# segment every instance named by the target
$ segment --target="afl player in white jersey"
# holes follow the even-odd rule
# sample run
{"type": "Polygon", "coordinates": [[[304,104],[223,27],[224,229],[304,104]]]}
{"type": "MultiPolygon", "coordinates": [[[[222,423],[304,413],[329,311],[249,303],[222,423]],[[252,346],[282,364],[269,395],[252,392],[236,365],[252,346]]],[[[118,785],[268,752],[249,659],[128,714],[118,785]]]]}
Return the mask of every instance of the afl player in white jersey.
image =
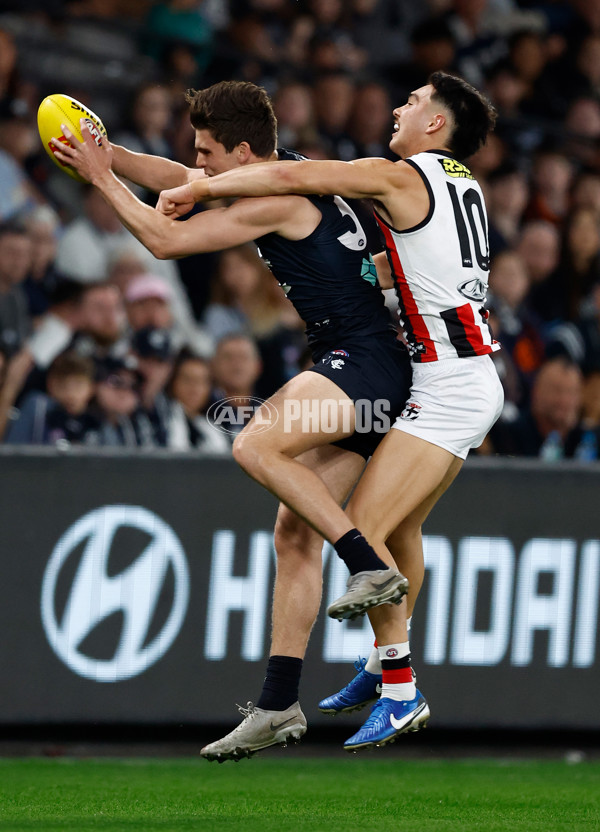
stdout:
{"type": "MultiPolygon", "coordinates": [[[[332,500],[316,506],[310,520],[338,550],[351,545],[358,529],[391,571],[395,566],[386,543],[392,534],[405,548],[421,551],[421,525],[436,502],[457,475],[471,447],[478,447],[501,412],[504,393],[489,354],[500,348],[489,331],[485,306],[489,265],[486,213],[483,194],[464,161],[483,145],[495,122],[495,111],[485,97],[459,77],[436,71],[425,86],[412,92],[404,105],[393,110],[394,128],[389,147],[402,159],[396,163],[376,157],[353,162],[319,161],[270,163],[236,170],[163,193],[158,207],[168,214],[181,201],[241,196],[264,196],[289,193],[328,194],[373,199],[378,222],[384,235],[391,280],[397,291],[402,326],[413,364],[413,383],[406,407],[375,452],[344,513],[332,500]]],[[[351,751],[388,742],[411,725],[407,720],[423,704],[408,683],[403,657],[407,652],[406,608],[385,603],[385,571],[371,572],[367,569],[349,579],[348,592],[327,610],[332,617],[349,618],[368,610],[382,658],[383,686],[381,698],[364,726],[344,746],[351,751]]]]}

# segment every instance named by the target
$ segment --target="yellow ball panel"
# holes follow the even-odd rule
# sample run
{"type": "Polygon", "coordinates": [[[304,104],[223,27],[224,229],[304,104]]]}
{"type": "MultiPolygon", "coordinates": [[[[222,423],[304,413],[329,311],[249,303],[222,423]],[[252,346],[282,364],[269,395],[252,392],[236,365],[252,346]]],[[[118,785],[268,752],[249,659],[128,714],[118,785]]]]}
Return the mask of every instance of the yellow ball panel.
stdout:
{"type": "Polygon", "coordinates": [[[57,159],[54,147],[50,142],[53,137],[64,143],[69,144],[63,133],[61,126],[63,123],[78,140],[82,142],[82,137],[79,119],[85,118],[90,128],[91,133],[97,144],[102,144],[102,137],[108,135],[100,118],[77,100],[63,94],[54,94],[45,98],[41,103],[38,110],[38,129],[42,143],[49,156],[58,167],[74,179],[81,182],[87,181],[70,166],[57,159]]]}

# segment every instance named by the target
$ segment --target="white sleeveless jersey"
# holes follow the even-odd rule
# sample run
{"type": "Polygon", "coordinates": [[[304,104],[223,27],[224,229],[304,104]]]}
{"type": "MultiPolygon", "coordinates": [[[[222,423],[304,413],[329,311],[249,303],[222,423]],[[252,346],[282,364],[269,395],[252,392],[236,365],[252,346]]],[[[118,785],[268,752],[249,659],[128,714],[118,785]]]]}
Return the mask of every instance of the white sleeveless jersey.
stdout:
{"type": "Polygon", "coordinates": [[[488,354],[500,348],[499,343],[493,340],[487,323],[488,313],[484,306],[488,286],[489,260],[487,215],[481,190],[468,168],[443,151],[426,151],[405,159],[421,176],[430,196],[430,209],[426,219],[407,231],[398,231],[391,227],[375,212],[376,219],[383,232],[400,308],[400,318],[412,360],[421,363],[452,357],[465,357],[488,354]]]}

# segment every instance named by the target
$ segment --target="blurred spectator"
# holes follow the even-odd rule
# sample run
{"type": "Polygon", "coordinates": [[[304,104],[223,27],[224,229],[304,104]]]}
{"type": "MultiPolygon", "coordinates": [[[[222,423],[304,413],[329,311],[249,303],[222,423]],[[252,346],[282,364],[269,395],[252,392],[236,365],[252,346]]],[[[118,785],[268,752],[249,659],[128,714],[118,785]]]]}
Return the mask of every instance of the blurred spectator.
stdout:
{"type": "Polygon", "coordinates": [[[137,370],[135,360],[128,358],[106,358],[98,367],[95,404],[96,414],[101,421],[100,434],[100,443],[106,446],[147,447],[156,447],[152,422],[140,406],[140,391],[141,378],[137,370]]]}
{"type": "Polygon", "coordinates": [[[346,130],[354,101],[355,85],[351,77],[343,72],[337,72],[319,76],[314,85],[314,98],[318,132],[321,139],[329,149],[333,157],[344,160],[350,160],[355,158],[355,151],[354,144],[349,138],[346,130]]]}
{"type": "Polygon", "coordinates": [[[370,81],[359,86],[355,93],[353,105],[348,124],[348,134],[354,145],[355,157],[391,157],[389,147],[393,124],[392,105],[387,89],[381,84],[374,81],[370,81]]]}
{"type": "Polygon", "coordinates": [[[490,305],[494,315],[494,337],[500,341],[502,348],[510,357],[519,374],[519,389],[515,398],[516,391],[512,391],[511,398],[518,405],[525,399],[530,380],[541,365],[545,356],[545,343],[540,334],[540,323],[525,301],[529,292],[530,282],[525,265],[519,254],[511,250],[506,250],[495,257],[492,261],[490,273],[490,305]]]}
{"type": "Polygon", "coordinates": [[[228,334],[242,333],[251,334],[255,339],[261,355],[263,369],[257,388],[257,394],[266,398],[298,372],[297,360],[304,344],[303,323],[282,290],[257,254],[253,246],[245,245],[223,252],[213,288],[213,300],[206,310],[205,323],[216,341],[228,334]]]}
{"type": "Polygon", "coordinates": [[[171,295],[168,285],[158,277],[148,274],[142,274],[133,278],[126,287],[124,294],[129,325],[134,332],[147,327],[166,329],[170,330],[173,324],[173,315],[170,307],[171,295]]]}
{"type": "Polygon", "coordinates": [[[261,374],[262,366],[258,349],[252,337],[241,334],[232,334],[224,337],[218,342],[212,362],[214,384],[211,396],[213,404],[226,398],[231,408],[247,408],[238,412],[243,413],[243,417],[228,425],[228,429],[233,433],[241,431],[245,424],[250,418],[251,400],[255,392],[255,386],[261,374]]]}
{"type": "Polygon", "coordinates": [[[528,89],[526,81],[518,75],[517,69],[505,58],[496,64],[487,73],[485,86],[487,94],[501,115],[501,127],[503,121],[519,119],[522,115],[521,106],[527,94],[528,89]]]}
{"type": "Polygon", "coordinates": [[[573,183],[571,195],[571,206],[573,209],[581,207],[591,208],[600,218],[600,174],[584,170],[575,179],[573,183]]]}
{"type": "Polygon", "coordinates": [[[117,215],[94,186],[85,186],[84,215],[68,224],[62,237],[59,242],[56,263],[56,268],[66,276],[84,283],[95,283],[106,280],[110,255],[120,248],[124,248],[130,240],[131,236],[122,225],[117,215]]]}
{"type": "Polygon", "coordinates": [[[172,149],[166,134],[172,126],[173,112],[169,93],[163,85],[151,82],[143,85],[136,91],[130,110],[130,121],[125,131],[114,138],[115,143],[125,145],[130,151],[172,158],[172,149]]]}
{"type": "MultiPolygon", "coordinates": [[[[136,92],[130,108],[130,119],[125,131],[116,135],[113,139],[116,144],[123,145],[133,152],[155,155],[172,159],[175,154],[167,135],[173,127],[174,112],[172,106],[171,95],[166,87],[158,83],[149,82],[143,85],[136,92]]],[[[156,195],[134,184],[132,189],[140,199],[152,205],[156,204],[156,195]]]]}
{"type": "Polygon", "coordinates": [[[527,223],[523,227],[517,247],[518,252],[524,260],[531,283],[529,303],[545,323],[562,317],[563,308],[556,298],[550,277],[558,266],[560,251],[560,236],[555,226],[547,221],[536,220],[527,223]]]}
{"type": "Polygon", "coordinates": [[[32,250],[32,261],[28,276],[22,285],[27,297],[29,311],[35,327],[40,319],[48,310],[51,296],[57,287],[60,277],[54,266],[57,251],[58,239],[61,226],[58,214],[49,205],[40,205],[24,217],[23,223],[31,242],[32,250]]]}
{"type": "Polygon", "coordinates": [[[23,286],[32,264],[32,245],[24,227],[15,223],[0,224],[0,335],[2,346],[13,353],[21,346],[31,330],[31,320],[28,309],[27,298],[23,286]]]}
{"type": "Polygon", "coordinates": [[[526,83],[529,96],[533,95],[535,87],[543,72],[549,57],[545,44],[545,33],[538,31],[525,29],[517,31],[510,36],[508,40],[509,53],[508,58],[518,77],[526,83]]]}
{"type": "MultiPolygon", "coordinates": [[[[35,362],[36,368],[44,372],[55,358],[68,347],[76,333],[85,328],[84,296],[86,295],[86,288],[80,284],[66,279],[61,279],[56,284],[48,298],[48,310],[39,320],[34,333],[27,339],[25,346],[35,362]]],[[[44,383],[33,386],[42,387],[44,383]]]]}
{"type": "Polygon", "coordinates": [[[211,389],[211,375],[209,363],[204,359],[184,351],[177,357],[167,389],[170,400],[170,410],[167,435],[167,446],[174,450],[188,450],[192,448],[199,450],[227,455],[231,455],[231,445],[225,434],[210,423],[205,414],[210,399],[211,389]]]}
{"type": "Polygon", "coordinates": [[[218,268],[214,278],[210,301],[204,313],[204,323],[215,342],[230,333],[245,332],[249,333],[252,329],[252,320],[257,318],[262,304],[261,291],[267,281],[274,282],[272,276],[260,259],[252,245],[248,244],[224,251],[220,258],[218,268]]]}
{"type": "Polygon", "coordinates": [[[564,126],[567,133],[567,140],[565,144],[565,152],[574,158],[580,164],[597,170],[600,166],[598,158],[598,145],[600,141],[600,102],[591,97],[579,97],[569,106],[564,122],[564,126]]]}
{"type": "Polygon", "coordinates": [[[181,283],[177,266],[174,261],[157,259],[123,227],[114,211],[94,187],[85,188],[85,215],[69,224],[59,242],[56,263],[57,270],[66,276],[84,283],[95,283],[107,280],[112,264],[126,253],[135,254],[144,265],[144,269],[164,279],[168,284],[172,293],[174,315],[183,334],[183,343],[204,354],[210,353],[212,344],[193,318],[189,299],[181,283]]]}
{"type": "Polygon", "coordinates": [[[190,323],[186,317],[174,313],[174,294],[170,286],[159,277],[144,272],[130,279],[124,293],[129,323],[134,331],[148,326],[169,329],[174,348],[186,346],[201,354],[206,354],[212,350],[212,339],[210,333],[198,324],[190,323]]]}
{"type": "MultiPolygon", "coordinates": [[[[351,0],[350,5],[352,30],[356,44],[367,52],[369,65],[382,70],[401,61],[407,60],[410,54],[409,36],[427,15],[428,11],[424,4],[415,3],[411,0],[351,0]]],[[[445,67],[440,63],[439,68],[445,67]]]]}
{"type": "Polygon", "coordinates": [[[579,78],[571,76],[574,88],[584,93],[588,93],[597,98],[600,96],[600,32],[592,32],[582,43],[577,55],[576,67],[580,74],[579,78]]]}
{"type": "Polygon", "coordinates": [[[179,279],[174,261],[162,261],[155,259],[146,248],[124,228],[114,210],[103,198],[95,187],[84,185],[84,215],[69,223],[60,239],[55,266],[61,274],[84,283],[93,283],[106,280],[110,270],[111,262],[125,252],[136,253],[148,269],[173,284],[179,279]]]}
{"type": "Polygon", "coordinates": [[[490,438],[496,452],[510,455],[538,457],[547,461],[553,461],[567,457],[589,456],[589,440],[579,421],[582,398],[583,381],[581,372],[576,365],[564,358],[558,357],[547,361],[540,369],[533,384],[530,407],[521,414],[517,420],[511,423],[501,419],[491,431],[490,438]]]}
{"type": "Polygon", "coordinates": [[[26,119],[20,116],[6,115],[0,109],[0,192],[2,196],[0,203],[0,221],[7,220],[32,209],[41,198],[24,165],[26,159],[38,148],[39,144],[35,127],[26,119]]]}
{"type": "Polygon", "coordinates": [[[270,85],[275,82],[278,75],[286,69],[295,70],[307,63],[307,44],[314,32],[314,21],[302,14],[303,9],[284,0],[232,0],[231,5],[232,24],[229,31],[229,47],[227,56],[229,63],[227,75],[270,85]],[[236,63],[229,49],[235,50],[237,59],[236,63]]]}
{"type": "Polygon", "coordinates": [[[532,187],[531,198],[526,213],[526,219],[540,219],[549,221],[558,226],[563,222],[569,209],[570,201],[570,193],[576,169],[566,156],[552,147],[542,147],[534,153],[532,169],[532,187]]]}
{"type": "Polygon", "coordinates": [[[68,352],[60,355],[51,364],[47,376],[47,394],[32,391],[24,400],[11,421],[5,440],[7,444],[76,444],[97,445],[99,441],[99,422],[88,410],[94,391],[95,368],[92,359],[68,352]]]}
{"type": "Polygon", "coordinates": [[[0,439],[4,437],[9,421],[14,414],[13,407],[24,386],[25,382],[33,367],[33,359],[29,351],[25,348],[8,360],[8,356],[4,351],[0,350],[4,367],[2,383],[0,387],[0,439]]]}
{"type": "Polygon", "coordinates": [[[438,17],[425,19],[414,28],[410,34],[411,54],[405,62],[394,61],[386,71],[386,78],[392,87],[395,98],[394,105],[403,104],[411,92],[426,84],[429,76],[433,71],[440,70],[451,71],[455,60],[456,48],[454,37],[445,19],[438,17]]]}
{"type": "Polygon", "coordinates": [[[92,356],[96,361],[100,361],[109,356],[116,356],[123,355],[127,348],[127,343],[125,335],[126,325],[126,315],[123,300],[119,291],[116,287],[106,283],[102,283],[87,287],[82,299],[81,310],[80,327],[74,338],[73,347],[80,354],[92,356]]]}
{"type": "Polygon", "coordinates": [[[476,86],[482,87],[486,71],[500,59],[506,56],[508,49],[507,42],[499,36],[497,29],[486,15],[487,0],[454,0],[452,7],[446,18],[447,24],[453,36],[457,47],[456,64],[461,75],[476,86]]]}
{"type": "Polygon", "coordinates": [[[31,391],[46,392],[46,373],[49,366],[72,342],[74,334],[82,325],[82,301],[85,290],[81,285],[68,281],[61,281],[57,285],[51,297],[49,310],[42,318],[36,329],[10,361],[6,371],[4,384],[0,389],[0,439],[3,434],[12,408],[19,399],[31,391]]]}
{"type": "Polygon", "coordinates": [[[17,65],[18,55],[13,36],[5,28],[0,28],[0,111],[5,112],[9,112],[17,94],[17,65]]]}
{"type": "Polygon", "coordinates": [[[152,425],[154,441],[158,446],[166,446],[170,413],[165,391],[167,383],[172,371],[175,353],[169,330],[148,326],[134,333],[131,342],[131,352],[135,357],[141,380],[140,393],[141,403],[152,425]]]}
{"type": "Polygon", "coordinates": [[[315,114],[311,89],[308,85],[297,81],[292,81],[281,85],[275,94],[273,100],[273,104],[278,126],[278,142],[280,146],[295,150],[298,144],[313,140],[316,134],[315,123],[315,114]]]}
{"type": "Polygon", "coordinates": [[[554,290],[557,298],[561,302],[563,311],[562,317],[572,321],[579,316],[583,300],[600,280],[600,219],[593,209],[582,207],[573,211],[565,225],[563,247],[554,290]]]}
{"type": "Polygon", "coordinates": [[[526,176],[514,163],[506,162],[489,174],[485,190],[486,205],[488,210],[488,231],[490,251],[492,257],[508,247],[515,245],[518,241],[524,211],[529,199],[529,189],[526,176]]]}
{"type": "MultiPolygon", "coordinates": [[[[201,85],[201,68],[196,52],[192,46],[184,42],[176,41],[166,45],[163,51],[161,61],[164,71],[164,83],[170,99],[171,107],[173,111],[172,116],[171,131],[175,128],[174,119],[184,107],[183,91],[191,88],[198,89],[201,85]]],[[[185,115],[189,118],[189,113],[185,107],[185,115]]]]}
{"type": "Polygon", "coordinates": [[[592,289],[582,307],[581,315],[578,320],[575,333],[567,328],[567,333],[559,332],[563,337],[562,343],[563,349],[568,355],[576,355],[580,362],[583,370],[587,374],[600,372],[600,285],[598,282],[592,289]],[[567,339],[571,336],[579,334],[578,342],[573,345],[567,339]]]}
{"type": "Polygon", "coordinates": [[[175,43],[182,43],[187,44],[193,48],[195,57],[202,70],[209,63],[212,51],[213,31],[209,18],[203,13],[202,4],[194,0],[167,0],[152,4],[146,23],[146,33],[148,41],[148,50],[153,57],[158,58],[163,54],[165,47],[175,43]]]}
{"type": "Polygon", "coordinates": [[[133,279],[146,274],[147,270],[143,259],[139,256],[137,252],[126,250],[117,253],[110,261],[107,282],[117,287],[124,298],[128,286],[133,279]]]}

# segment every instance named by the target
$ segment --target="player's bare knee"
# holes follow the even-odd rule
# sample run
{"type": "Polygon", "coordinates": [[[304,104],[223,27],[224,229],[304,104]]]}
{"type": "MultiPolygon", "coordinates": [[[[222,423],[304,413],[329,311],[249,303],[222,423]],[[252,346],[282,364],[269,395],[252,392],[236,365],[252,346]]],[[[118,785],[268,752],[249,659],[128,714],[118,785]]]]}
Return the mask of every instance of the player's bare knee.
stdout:
{"type": "Polygon", "coordinates": [[[291,557],[299,557],[303,560],[321,556],[322,541],[318,535],[311,529],[291,510],[286,509],[279,512],[274,532],[274,544],[278,560],[287,559],[291,557]]]}

